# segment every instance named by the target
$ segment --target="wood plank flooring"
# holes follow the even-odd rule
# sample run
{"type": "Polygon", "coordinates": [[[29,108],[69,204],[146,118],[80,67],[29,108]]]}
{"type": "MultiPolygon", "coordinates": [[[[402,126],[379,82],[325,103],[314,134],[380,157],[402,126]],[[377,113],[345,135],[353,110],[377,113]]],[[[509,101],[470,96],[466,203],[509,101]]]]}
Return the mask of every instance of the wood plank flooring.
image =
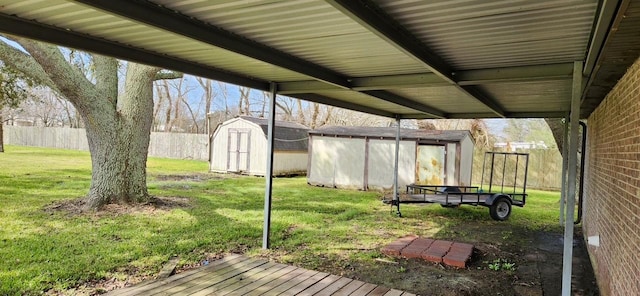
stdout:
{"type": "Polygon", "coordinates": [[[261,259],[255,259],[233,254],[213,262],[208,265],[165,278],[161,280],[144,282],[134,286],[109,292],[107,295],[129,296],[134,295],[249,295],[253,296],[264,295],[318,295],[389,296],[416,296],[413,294],[360,281],[329,274],[276,263],[261,259]]]}

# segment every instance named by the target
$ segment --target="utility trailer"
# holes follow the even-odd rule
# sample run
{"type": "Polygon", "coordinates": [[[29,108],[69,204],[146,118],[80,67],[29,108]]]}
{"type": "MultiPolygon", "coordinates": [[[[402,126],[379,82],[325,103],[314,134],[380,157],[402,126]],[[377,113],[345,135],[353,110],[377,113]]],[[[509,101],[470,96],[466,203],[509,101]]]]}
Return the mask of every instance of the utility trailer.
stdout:
{"type": "Polygon", "coordinates": [[[503,221],[509,218],[513,206],[524,207],[527,198],[526,187],[529,157],[528,153],[492,152],[486,152],[484,156],[481,181],[480,186],[457,186],[435,185],[423,185],[411,184],[406,186],[406,194],[390,199],[383,200],[383,202],[396,207],[398,216],[402,215],[400,211],[400,204],[414,204],[437,203],[444,207],[458,207],[462,205],[484,206],[489,208],[490,215],[494,220],[503,221]],[[523,176],[518,175],[520,166],[525,166],[520,171],[523,176]],[[512,166],[508,173],[507,166],[512,166]]]}

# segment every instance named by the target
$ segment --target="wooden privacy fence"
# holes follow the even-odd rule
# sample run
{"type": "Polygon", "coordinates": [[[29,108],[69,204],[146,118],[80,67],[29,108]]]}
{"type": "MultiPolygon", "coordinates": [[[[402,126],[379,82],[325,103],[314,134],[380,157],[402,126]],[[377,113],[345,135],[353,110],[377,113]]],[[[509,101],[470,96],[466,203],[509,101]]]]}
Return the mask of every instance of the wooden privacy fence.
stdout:
{"type": "MultiPolygon", "coordinates": [[[[85,130],[81,129],[61,127],[33,127],[11,126],[4,126],[4,143],[13,145],[26,146],[46,147],[89,151],[85,130]]],[[[149,156],[182,159],[207,160],[209,156],[208,149],[208,136],[204,134],[166,133],[151,132],[149,151],[149,156]]]]}
{"type": "MultiPolygon", "coordinates": [[[[527,179],[527,188],[559,190],[561,187],[561,179],[562,157],[557,149],[519,149],[518,152],[523,153],[529,153],[529,163],[527,179]]],[[[516,158],[510,156],[503,163],[503,156],[497,155],[494,170],[493,185],[501,186],[502,177],[503,171],[505,176],[504,187],[511,187],[515,181],[517,187],[521,187],[524,180],[524,173],[525,165],[522,157],[516,168],[516,158]],[[517,178],[513,176],[517,173],[517,178]]],[[[474,155],[473,174],[473,184],[480,184],[482,175],[484,151],[476,151],[474,155]]],[[[487,167],[485,170],[485,185],[488,182],[490,169],[487,167]]],[[[487,166],[490,166],[490,160],[487,160],[487,166]]]]}

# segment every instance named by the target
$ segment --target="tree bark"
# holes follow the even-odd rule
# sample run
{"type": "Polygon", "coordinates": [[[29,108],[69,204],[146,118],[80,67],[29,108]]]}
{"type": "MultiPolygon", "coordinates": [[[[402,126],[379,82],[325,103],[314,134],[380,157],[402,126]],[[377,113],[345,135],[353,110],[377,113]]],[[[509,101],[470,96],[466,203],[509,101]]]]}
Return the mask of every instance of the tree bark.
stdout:
{"type": "Polygon", "coordinates": [[[94,120],[95,124],[88,124],[86,129],[92,160],[93,171],[91,186],[86,199],[86,206],[90,209],[96,209],[107,203],[138,203],[148,201],[149,197],[146,185],[146,165],[152,121],[153,99],[153,80],[158,69],[151,67],[137,64],[129,63],[126,76],[125,91],[118,100],[116,105],[117,109],[100,111],[95,114],[87,114],[86,123],[94,120]]]}
{"type": "Polygon", "coordinates": [[[545,118],[545,121],[548,125],[552,133],[557,146],[560,153],[562,154],[564,124],[562,119],[554,118],[545,118]]]}

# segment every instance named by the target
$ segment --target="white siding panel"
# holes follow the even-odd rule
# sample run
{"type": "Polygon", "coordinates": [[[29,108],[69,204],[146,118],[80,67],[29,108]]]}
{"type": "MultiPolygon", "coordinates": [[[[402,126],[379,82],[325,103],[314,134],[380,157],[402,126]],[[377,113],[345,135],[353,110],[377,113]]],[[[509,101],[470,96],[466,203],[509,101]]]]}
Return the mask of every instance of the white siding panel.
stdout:
{"type": "Polygon", "coordinates": [[[327,186],[334,187],[334,170],[336,159],[336,150],[331,147],[336,140],[333,138],[314,136],[312,139],[312,146],[311,162],[307,178],[309,184],[320,186],[327,186]]]}
{"type": "Polygon", "coordinates": [[[315,136],[313,139],[313,144],[311,160],[311,168],[308,174],[308,182],[313,185],[357,189],[364,189],[364,173],[365,139],[353,139],[315,136]]]}
{"type": "Polygon", "coordinates": [[[336,151],[335,182],[335,186],[339,188],[364,189],[364,178],[365,156],[365,139],[333,138],[333,147],[336,151]]]}
{"type": "MultiPolygon", "coordinates": [[[[393,179],[395,148],[395,140],[379,140],[369,139],[368,168],[368,189],[383,190],[389,190],[393,188],[393,179]]],[[[415,179],[415,171],[416,141],[400,141],[399,156],[398,183],[400,190],[409,184],[414,183],[415,179]]]]}
{"type": "Polygon", "coordinates": [[[460,176],[460,186],[471,186],[472,169],[473,161],[473,156],[474,144],[470,137],[465,137],[461,142],[460,176]]]}
{"type": "Polygon", "coordinates": [[[279,151],[274,154],[274,166],[273,170],[275,175],[279,175],[298,174],[306,172],[307,168],[308,158],[308,153],[300,152],[279,151]]]}
{"type": "Polygon", "coordinates": [[[456,168],[456,149],[457,143],[448,143],[446,146],[446,167],[445,171],[446,177],[446,185],[457,185],[456,178],[456,173],[457,175],[456,168]]]}

